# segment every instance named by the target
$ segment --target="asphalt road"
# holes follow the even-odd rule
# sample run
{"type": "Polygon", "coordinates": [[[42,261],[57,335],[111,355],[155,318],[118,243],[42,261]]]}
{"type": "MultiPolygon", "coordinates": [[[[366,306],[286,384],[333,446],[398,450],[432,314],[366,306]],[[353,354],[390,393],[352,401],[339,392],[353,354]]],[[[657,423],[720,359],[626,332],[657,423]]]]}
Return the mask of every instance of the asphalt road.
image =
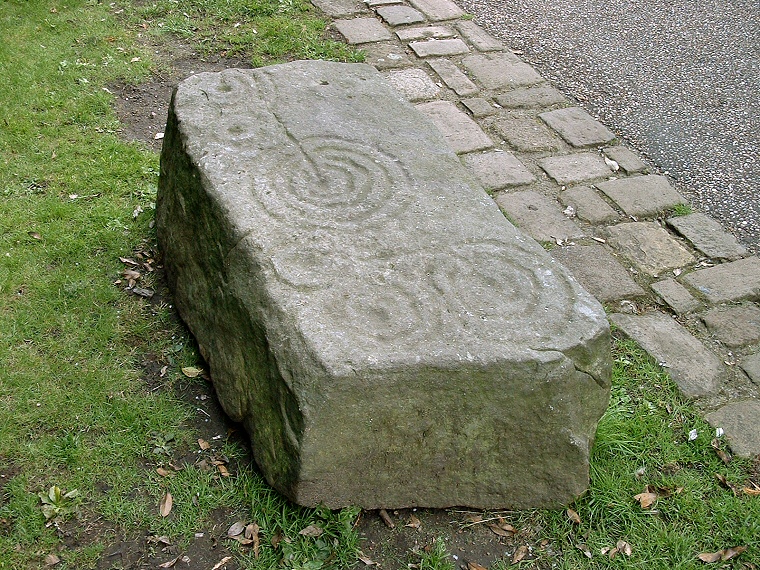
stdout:
{"type": "Polygon", "coordinates": [[[672,0],[665,2],[634,0],[459,0],[461,7],[475,16],[475,21],[514,50],[565,93],[578,99],[587,109],[674,180],[676,186],[696,209],[712,215],[755,253],[760,252],[760,0],[672,0]]]}

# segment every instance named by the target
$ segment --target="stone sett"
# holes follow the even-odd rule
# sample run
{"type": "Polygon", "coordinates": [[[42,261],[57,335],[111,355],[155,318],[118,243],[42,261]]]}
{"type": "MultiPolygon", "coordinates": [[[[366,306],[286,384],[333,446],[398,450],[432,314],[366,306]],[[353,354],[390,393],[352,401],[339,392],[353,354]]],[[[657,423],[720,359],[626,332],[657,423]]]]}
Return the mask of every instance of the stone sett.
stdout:
{"type": "Polygon", "coordinates": [[[689,286],[698,291],[712,304],[748,300],[756,301],[760,300],[760,259],[753,257],[722,264],[709,268],[701,269],[686,275],[683,279],[689,286]]]}
{"type": "Polygon", "coordinates": [[[556,151],[560,149],[562,143],[553,134],[548,128],[534,118],[514,116],[493,121],[493,126],[497,133],[512,147],[519,151],[526,152],[535,152],[556,151]]]}
{"type": "Polygon", "coordinates": [[[578,107],[569,107],[546,112],[539,115],[548,125],[556,131],[572,146],[580,148],[600,145],[613,140],[616,135],[582,109],[578,107]]]}
{"type": "Polygon", "coordinates": [[[614,247],[630,260],[641,270],[651,276],[656,277],[666,271],[682,267],[695,261],[693,255],[677,241],[663,228],[655,222],[630,222],[607,227],[608,243],[614,247]]]}
{"type": "Polygon", "coordinates": [[[710,309],[701,317],[711,334],[727,346],[734,348],[752,344],[760,340],[760,308],[752,304],[746,304],[737,306],[721,306],[710,309]]]}
{"type": "Polygon", "coordinates": [[[574,222],[566,217],[559,208],[556,202],[534,191],[521,191],[507,194],[500,194],[496,199],[497,203],[518,227],[537,241],[548,242],[554,242],[558,240],[568,240],[583,237],[584,233],[574,222]]]}
{"type": "Polygon", "coordinates": [[[471,75],[487,89],[498,90],[529,86],[544,82],[543,78],[530,66],[522,62],[514,54],[501,52],[497,54],[479,54],[469,56],[463,59],[462,63],[471,75]]]}
{"type": "Polygon", "coordinates": [[[512,153],[501,151],[492,151],[490,152],[468,154],[463,157],[466,165],[471,168],[482,185],[489,190],[496,190],[529,184],[535,181],[534,175],[512,153]]]}
{"type": "Polygon", "coordinates": [[[717,221],[701,213],[694,213],[689,215],[670,218],[666,222],[690,242],[697,249],[710,258],[735,260],[747,255],[746,249],[737,242],[736,238],[725,231],[717,221]]]}
{"type": "Polygon", "coordinates": [[[424,16],[418,11],[408,6],[396,5],[379,7],[376,11],[386,23],[394,27],[402,25],[407,25],[426,21],[424,16]]]}
{"type": "Polygon", "coordinates": [[[618,213],[603,200],[593,189],[586,186],[577,186],[568,189],[560,193],[559,198],[562,204],[573,208],[577,217],[582,220],[595,225],[615,221],[620,217],[618,213]]]}
{"type": "Polygon", "coordinates": [[[656,282],[651,285],[652,290],[672,309],[679,315],[692,312],[699,310],[702,306],[701,302],[694,298],[685,287],[672,278],[668,278],[663,280],[656,282]]]}
{"type": "Polygon", "coordinates": [[[501,42],[489,34],[479,26],[472,21],[465,21],[457,22],[456,28],[468,42],[479,51],[483,52],[500,50],[504,47],[501,42]]]}
{"type": "Polygon", "coordinates": [[[760,353],[755,353],[745,358],[740,364],[740,366],[749,377],[752,382],[760,387],[760,353]]]}
{"type": "Polygon", "coordinates": [[[350,19],[336,20],[332,23],[338,31],[343,35],[349,44],[359,44],[377,42],[391,39],[392,37],[389,31],[374,17],[366,17],[350,19]]]}
{"type": "Polygon", "coordinates": [[[457,108],[454,103],[447,101],[435,101],[417,105],[417,108],[430,118],[443,135],[450,148],[458,154],[472,152],[492,147],[493,143],[486,133],[468,116],[457,108]]]}
{"type": "Polygon", "coordinates": [[[381,6],[402,4],[403,0],[365,0],[365,2],[369,7],[374,8],[381,6]]]}
{"type": "Polygon", "coordinates": [[[411,67],[415,64],[410,57],[405,53],[404,49],[389,42],[383,42],[363,45],[362,49],[365,53],[365,62],[380,70],[399,69],[411,67]]]}
{"type": "Polygon", "coordinates": [[[466,96],[473,95],[479,92],[479,88],[458,68],[456,64],[447,59],[436,59],[427,61],[431,67],[441,78],[447,86],[460,96],[466,96]]]}
{"type": "Polygon", "coordinates": [[[312,4],[329,16],[337,18],[344,18],[349,16],[353,16],[363,11],[363,7],[361,3],[355,0],[311,0],[312,4]]]}
{"type": "Polygon", "coordinates": [[[730,403],[713,412],[706,415],[705,419],[715,428],[722,428],[734,453],[739,456],[751,458],[760,454],[760,401],[754,399],[730,403]]]}
{"type": "Polygon", "coordinates": [[[576,154],[563,155],[548,157],[539,161],[539,164],[549,177],[559,184],[567,185],[610,176],[612,171],[597,153],[574,153],[576,154]]]}
{"type": "Polygon", "coordinates": [[[628,336],[634,340],[665,369],[684,395],[691,398],[713,394],[718,390],[724,367],[720,359],[706,348],[702,343],[671,317],[658,312],[654,312],[643,315],[610,314],[610,321],[621,329],[628,336]]]}
{"type": "Polygon", "coordinates": [[[684,199],[675,191],[665,177],[657,175],[645,175],[608,181],[596,184],[597,188],[603,192],[622,209],[625,214],[634,217],[647,217],[654,216],[677,205],[686,203],[684,199]]]}
{"type": "Polygon", "coordinates": [[[542,108],[562,104],[567,102],[566,98],[559,91],[552,87],[544,86],[538,86],[536,87],[518,88],[496,96],[496,102],[504,108],[542,108]]]}
{"type": "Polygon", "coordinates": [[[412,5],[423,13],[432,21],[441,21],[455,19],[461,17],[465,13],[455,3],[450,0],[409,0],[412,5]]]}
{"type": "Polygon", "coordinates": [[[401,29],[396,32],[397,37],[402,41],[407,41],[425,39],[436,39],[449,38],[454,36],[454,32],[452,28],[445,26],[426,26],[422,27],[417,27],[401,29]]]}
{"type": "Polygon", "coordinates": [[[447,56],[464,54],[469,52],[469,47],[460,39],[457,38],[453,39],[432,39],[424,41],[414,41],[409,43],[409,47],[413,50],[418,57],[422,58],[447,56]]]}
{"type": "Polygon", "coordinates": [[[439,94],[440,89],[433,81],[427,73],[421,69],[417,68],[390,71],[387,76],[389,83],[403,95],[408,100],[413,102],[426,100],[434,98],[439,94]]]}
{"type": "Polygon", "coordinates": [[[626,299],[631,299],[645,296],[645,292],[630,276],[628,272],[612,254],[602,244],[582,245],[554,248],[550,252],[553,257],[569,270],[585,289],[601,302],[605,303],[626,299]]]}
{"type": "Polygon", "coordinates": [[[487,99],[479,98],[470,98],[462,99],[461,102],[472,114],[476,119],[495,114],[497,110],[487,99]]]}
{"type": "Polygon", "coordinates": [[[649,170],[648,166],[642,161],[638,154],[623,146],[604,147],[603,152],[608,158],[617,162],[621,170],[627,174],[636,174],[645,172],[649,170]]]}

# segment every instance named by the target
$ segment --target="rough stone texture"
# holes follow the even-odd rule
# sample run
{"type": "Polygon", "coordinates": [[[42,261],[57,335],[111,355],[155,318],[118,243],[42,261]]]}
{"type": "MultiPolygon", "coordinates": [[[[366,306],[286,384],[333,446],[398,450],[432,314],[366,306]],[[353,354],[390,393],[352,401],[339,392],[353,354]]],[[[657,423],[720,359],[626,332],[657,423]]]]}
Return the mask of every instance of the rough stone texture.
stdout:
{"type": "Polygon", "coordinates": [[[392,26],[406,25],[415,23],[424,22],[425,18],[419,11],[407,6],[395,5],[384,6],[377,9],[377,12],[385,22],[392,26]]]}
{"type": "Polygon", "coordinates": [[[613,140],[616,136],[598,121],[594,119],[585,111],[578,107],[569,107],[543,113],[539,115],[549,126],[555,130],[570,144],[575,147],[581,147],[596,146],[613,140]]]}
{"type": "Polygon", "coordinates": [[[685,282],[705,296],[710,303],[715,304],[727,302],[746,300],[760,300],[760,259],[753,257],[744,259],[692,272],[683,278],[685,282]]]}
{"type": "Polygon", "coordinates": [[[422,27],[418,27],[403,29],[396,32],[397,37],[402,41],[407,41],[423,39],[437,39],[448,38],[454,36],[454,32],[453,29],[446,26],[426,26],[422,27]]]}
{"type": "Polygon", "coordinates": [[[472,114],[475,118],[479,118],[491,115],[497,112],[497,109],[485,99],[481,98],[467,98],[460,101],[472,114]]]}
{"type": "Polygon", "coordinates": [[[335,28],[343,35],[349,44],[359,44],[377,42],[391,39],[391,34],[376,18],[370,17],[360,18],[337,20],[334,23],[335,28]]]}
{"type": "Polygon", "coordinates": [[[618,213],[612,208],[591,188],[584,186],[576,186],[560,193],[559,198],[563,205],[568,206],[572,206],[578,218],[592,224],[597,224],[606,223],[619,219],[618,213]]]}
{"type": "Polygon", "coordinates": [[[666,271],[682,267],[694,261],[694,257],[663,228],[655,222],[631,222],[608,227],[609,243],[617,249],[646,273],[655,277],[666,271]]]}
{"type": "Polygon", "coordinates": [[[747,400],[745,401],[729,403],[716,411],[707,415],[705,419],[715,428],[722,427],[733,452],[737,455],[751,458],[760,454],[760,400],[747,400]]]}
{"type": "Polygon", "coordinates": [[[519,88],[496,96],[497,103],[503,107],[508,108],[536,108],[549,107],[553,105],[562,104],[567,101],[562,93],[552,87],[542,86],[535,87],[519,88]]]}
{"type": "Polygon", "coordinates": [[[395,88],[409,101],[420,101],[435,98],[438,94],[440,89],[424,71],[418,68],[413,68],[404,70],[390,71],[388,74],[388,82],[395,88]]]}
{"type": "Polygon", "coordinates": [[[701,213],[694,213],[684,216],[674,217],[667,220],[668,224],[693,244],[695,248],[711,258],[735,260],[740,258],[747,254],[746,249],[738,243],[732,235],[724,231],[721,225],[711,218],[701,213]]]}
{"type": "Polygon", "coordinates": [[[465,164],[471,168],[482,185],[488,190],[498,190],[504,188],[529,184],[535,181],[533,174],[511,153],[501,151],[494,151],[483,153],[475,153],[464,156],[465,164]]]}
{"type": "Polygon", "coordinates": [[[533,191],[523,191],[507,194],[503,194],[497,197],[497,203],[517,226],[537,241],[550,241],[574,239],[582,237],[584,233],[574,222],[563,215],[555,201],[533,191]]]}
{"type": "Polygon", "coordinates": [[[595,185],[622,209],[628,216],[643,217],[653,216],[677,205],[686,203],[684,199],[674,190],[665,177],[657,175],[646,175],[603,182],[595,185]]]}
{"type": "Polygon", "coordinates": [[[595,153],[577,153],[573,154],[548,157],[538,163],[546,173],[559,184],[572,184],[605,177],[611,176],[612,172],[601,157],[595,153]]]}
{"type": "Polygon", "coordinates": [[[729,347],[739,347],[754,343],[760,340],[760,308],[751,304],[747,305],[714,307],[701,316],[708,329],[716,338],[729,347]]]}
{"type": "Polygon", "coordinates": [[[623,146],[604,147],[603,152],[608,158],[617,162],[621,170],[628,174],[634,174],[646,172],[649,168],[641,159],[638,154],[623,146]]]}
{"type": "Polygon", "coordinates": [[[464,153],[482,150],[492,147],[492,141],[471,118],[457,108],[454,103],[447,101],[435,101],[418,105],[419,109],[430,118],[443,135],[450,148],[457,153],[464,153]]]}
{"type": "Polygon", "coordinates": [[[424,41],[419,41],[411,42],[409,46],[419,58],[448,56],[468,53],[469,49],[465,43],[460,39],[456,38],[454,39],[432,39],[424,41]]]}
{"type": "Polygon", "coordinates": [[[388,42],[378,43],[363,45],[362,50],[366,53],[365,62],[380,70],[397,69],[409,68],[415,64],[410,57],[405,53],[404,49],[388,42]]]}
{"type": "Polygon", "coordinates": [[[333,17],[343,18],[348,16],[352,16],[362,11],[361,3],[355,0],[311,0],[312,4],[321,10],[326,14],[333,17]]]}
{"type": "Polygon", "coordinates": [[[468,41],[478,50],[483,52],[500,50],[504,47],[501,42],[489,34],[479,26],[472,21],[461,21],[456,24],[457,29],[462,35],[468,41]]]}
{"type": "Polygon", "coordinates": [[[562,247],[551,250],[552,256],[566,267],[581,284],[590,293],[601,302],[610,302],[641,297],[647,293],[633,281],[624,266],[601,245],[590,245],[588,246],[578,246],[562,247]]]}
{"type": "Polygon", "coordinates": [[[760,386],[760,353],[756,353],[746,358],[740,363],[740,367],[744,370],[749,377],[756,385],[760,386]]]}
{"type": "Polygon", "coordinates": [[[534,152],[555,151],[560,148],[561,142],[541,123],[535,119],[528,117],[511,117],[494,121],[493,126],[499,135],[516,150],[524,152],[534,152]]]}
{"type": "Polygon", "coordinates": [[[543,82],[543,78],[529,65],[521,62],[517,57],[510,53],[501,53],[497,54],[481,54],[469,56],[463,59],[463,65],[473,76],[478,81],[487,89],[509,89],[534,85],[543,82]]]}
{"type": "Polygon", "coordinates": [[[661,281],[656,282],[651,285],[652,290],[672,309],[679,315],[695,311],[701,308],[702,304],[690,294],[686,288],[672,278],[668,278],[661,281]]]}
{"type": "Polygon", "coordinates": [[[441,78],[447,86],[460,96],[467,96],[477,94],[479,89],[454,63],[447,59],[438,59],[428,61],[429,65],[441,78]]]}
{"type": "Polygon", "coordinates": [[[181,83],[173,96],[162,154],[157,205],[158,238],[178,308],[197,340],[226,413],[248,427],[256,460],[269,483],[299,504],[338,507],[353,504],[366,508],[467,505],[480,508],[524,508],[557,506],[573,499],[587,488],[589,450],[597,421],[608,403],[610,370],[609,331],[602,309],[547,253],[509,224],[427,119],[386,84],[378,72],[366,65],[308,61],[263,68],[197,74],[181,83]]]}
{"type": "Polygon", "coordinates": [[[440,21],[453,19],[461,17],[464,13],[455,3],[450,0],[409,0],[414,7],[422,12],[432,21],[440,21]]]}
{"type": "Polygon", "coordinates": [[[401,3],[400,0],[365,0],[365,2],[368,6],[373,8],[381,6],[392,5],[396,5],[401,3]]]}
{"type": "Polygon", "coordinates": [[[672,318],[661,313],[656,312],[643,315],[612,314],[609,320],[620,328],[665,368],[671,377],[687,397],[696,397],[714,393],[720,387],[720,377],[723,371],[723,364],[716,356],[703,346],[701,342],[692,335],[672,318]]]}

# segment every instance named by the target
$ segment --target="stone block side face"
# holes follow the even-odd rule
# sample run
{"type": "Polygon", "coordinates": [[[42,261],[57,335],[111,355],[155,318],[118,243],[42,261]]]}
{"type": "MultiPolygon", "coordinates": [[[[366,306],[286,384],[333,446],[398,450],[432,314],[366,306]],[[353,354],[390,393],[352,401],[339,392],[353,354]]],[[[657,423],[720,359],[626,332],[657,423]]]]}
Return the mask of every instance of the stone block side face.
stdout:
{"type": "Polygon", "coordinates": [[[709,257],[720,259],[736,260],[746,255],[747,251],[732,235],[726,232],[718,222],[701,213],[694,213],[684,216],[674,217],[667,220],[667,224],[691,242],[696,248],[709,257]]]}
{"type": "Polygon", "coordinates": [[[271,485],[299,503],[309,505],[381,507],[469,505],[480,508],[557,506],[571,500],[587,486],[589,447],[609,395],[609,330],[601,307],[541,248],[511,227],[429,122],[385,84],[369,66],[296,61],[282,66],[196,75],[181,84],[174,97],[163,150],[157,216],[159,241],[180,311],[199,342],[225,410],[249,429],[255,458],[271,485]],[[334,164],[362,166],[349,177],[334,164]],[[519,283],[530,283],[524,295],[514,295],[519,283]]]}

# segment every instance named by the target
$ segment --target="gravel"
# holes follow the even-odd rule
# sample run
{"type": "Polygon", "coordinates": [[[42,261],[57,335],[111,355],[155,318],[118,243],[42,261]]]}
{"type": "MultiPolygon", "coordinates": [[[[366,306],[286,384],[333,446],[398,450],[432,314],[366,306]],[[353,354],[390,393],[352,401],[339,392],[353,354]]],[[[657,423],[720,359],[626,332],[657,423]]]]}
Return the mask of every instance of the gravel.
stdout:
{"type": "Polygon", "coordinates": [[[693,207],[716,218],[754,253],[760,252],[760,16],[760,3],[756,0],[733,0],[650,2],[639,0],[527,0],[459,0],[462,7],[475,16],[475,21],[514,50],[565,93],[574,98],[654,164],[663,173],[668,174],[693,207]]]}

